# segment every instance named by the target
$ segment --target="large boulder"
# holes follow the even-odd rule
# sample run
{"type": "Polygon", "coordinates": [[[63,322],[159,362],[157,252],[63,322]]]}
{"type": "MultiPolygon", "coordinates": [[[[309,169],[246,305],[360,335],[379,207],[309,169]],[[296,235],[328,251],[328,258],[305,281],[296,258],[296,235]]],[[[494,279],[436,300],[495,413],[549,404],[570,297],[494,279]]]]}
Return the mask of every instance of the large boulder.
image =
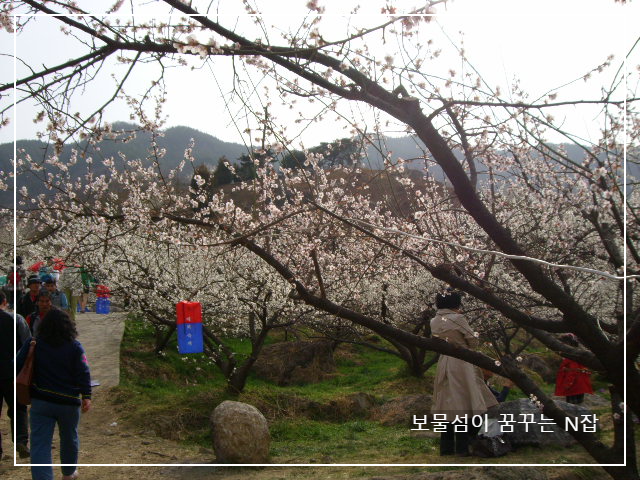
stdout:
{"type": "Polygon", "coordinates": [[[371,414],[371,419],[379,422],[385,425],[400,425],[413,426],[413,415],[420,417],[430,414],[432,399],[431,395],[423,394],[413,394],[400,396],[393,399],[374,409],[371,414]]]}
{"type": "Polygon", "coordinates": [[[275,383],[281,386],[319,382],[327,378],[336,369],[331,344],[325,341],[310,342],[302,341],[282,342],[264,346],[254,366],[254,371],[257,376],[275,383]]]}
{"type": "MultiPolygon", "coordinates": [[[[526,446],[569,446],[576,442],[572,436],[565,431],[565,425],[557,425],[547,418],[543,419],[541,411],[528,399],[521,398],[516,400],[499,404],[489,409],[487,413],[488,418],[496,420],[501,424],[502,435],[510,441],[513,447],[526,446]],[[511,429],[506,427],[505,419],[515,420],[508,424],[513,427],[513,432],[507,431],[511,429]]],[[[589,410],[581,406],[567,403],[562,401],[554,402],[568,414],[582,418],[583,415],[589,416],[593,415],[589,410]]],[[[581,424],[580,429],[585,428],[581,424]]]]}
{"type": "Polygon", "coordinates": [[[224,401],[215,408],[211,418],[213,445],[217,462],[222,463],[261,464],[267,463],[269,454],[270,436],[267,422],[264,416],[252,405],[233,401],[224,401]]]}
{"type": "MultiPolygon", "coordinates": [[[[599,409],[609,407],[611,406],[611,402],[605,398],[599,395],[595,394],[585,394],[583,401],[584,402],[579,405],[588,409],[599,409]]],[[[566,397],[562,396],[553,396],[554,401],[560,401],[564,402],[566,397]]]]}
{"type": "Polygon", "coordinates": [[[536,373],[547,383],[554,384],[556,380],[557,366],[551,366],[547,360],[539,355],[531,353],[533,354],[526,354],[522,355],[522,360],[521,365],[536,373]]]}

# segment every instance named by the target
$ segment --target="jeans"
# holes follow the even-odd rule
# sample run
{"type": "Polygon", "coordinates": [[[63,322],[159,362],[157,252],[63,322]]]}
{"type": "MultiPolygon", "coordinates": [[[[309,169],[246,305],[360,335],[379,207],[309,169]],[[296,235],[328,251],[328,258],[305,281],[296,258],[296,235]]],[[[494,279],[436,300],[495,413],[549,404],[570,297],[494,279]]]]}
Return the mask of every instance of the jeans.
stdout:
{"type": "MultiPolygon", "coordinates": [[[[55,425],[58,425],[60,441],[60,463],[73,465],[61,467],[63,475],[71,475],[76,469],[75,464],[77,464],[79,447],[78,427],[80,416],[80,406],[59,404],[35,398],[32,398],[31,415],[31,464],[52,464],[52,442],[55,425]]],[[[52,466],[31,466],[32,480],[53,480],[54,476],[52,466]]]]}
{"type": "MultiPolygon", "coordinates": [[[[7,403],[7,413],[11,423],[12,436],[15,444],[22,444],[26,446],[28,442],[28,432],[27,407],[24,405],[16,404],[14,409],[13,397],[14,393],[14,383],[13,379],[0,381],[0,407],[3,400],[7,403]],[[16,421],[17,431],[14,431],[14,410],[16,415],[16,421]]],[[[2,448],[1,439],[0,440],[0,452],[2,452],[2,448]]]]}

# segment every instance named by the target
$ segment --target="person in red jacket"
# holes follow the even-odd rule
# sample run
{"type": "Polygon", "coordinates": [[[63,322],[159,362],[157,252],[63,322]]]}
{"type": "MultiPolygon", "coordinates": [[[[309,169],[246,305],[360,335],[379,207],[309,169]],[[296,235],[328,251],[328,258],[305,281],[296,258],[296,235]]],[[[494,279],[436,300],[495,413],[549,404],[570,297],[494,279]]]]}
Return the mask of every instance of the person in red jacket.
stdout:
{"type": "MultiPolygon", "coordinates": [[[[590,379],[591,372],[583,365],[575,361],[565,358],[564,357],[557,373],[555,395],[558,396],[566,396],[566,403],[581,404],[583,401],[585,393],[593,393],[593,390],[590,379]]],[[[561,340],[571,346],[578,347],[579,343],[575,335],[569,333],[561,336],[561,340]]]]}

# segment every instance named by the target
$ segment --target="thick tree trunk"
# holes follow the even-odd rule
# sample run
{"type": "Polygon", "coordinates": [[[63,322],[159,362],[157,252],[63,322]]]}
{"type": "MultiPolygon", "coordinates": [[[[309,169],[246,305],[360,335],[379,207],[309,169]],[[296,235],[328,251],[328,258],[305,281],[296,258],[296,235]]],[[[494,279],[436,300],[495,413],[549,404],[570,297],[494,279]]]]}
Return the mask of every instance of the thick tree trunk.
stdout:
{"type": "Polygon", "coordinates": [[[236,397],[243,392],[248,376],[248,372],[243,372],[239,373],[234,373],[229,377],[227,382],[226,393],[232,396],[236,397]]]}
{"type": "Polygon", "coordinates": [[[177,327],[175,325],[169,327],[165,335],[161,337],[161,333],[159,329],[158,329],[156,337],[156,344],[155,353],[158,354],[162,352],[166,347],[173,334],[176,330],[177,327]]]}

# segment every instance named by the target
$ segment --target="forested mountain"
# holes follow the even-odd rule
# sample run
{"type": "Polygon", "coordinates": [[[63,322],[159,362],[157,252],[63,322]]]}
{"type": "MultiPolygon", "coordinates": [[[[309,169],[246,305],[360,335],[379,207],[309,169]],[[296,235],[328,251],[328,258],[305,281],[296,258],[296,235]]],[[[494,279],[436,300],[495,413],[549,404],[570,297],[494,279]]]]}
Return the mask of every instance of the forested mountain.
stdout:
{"type": "MultiPolygon", "coordinates": [[[[156,138],[157,148],[166,150],[164,157],[160,160],[161,168],[165,172],[176,167],[184,157],[184,153],[191,140],[194,139],[193,155],[196,165],[205,164],[214,169],[218,159],[222,156],[232,160],[247,152],[247,148],[240,144],[221,141],[213,136],[189,127],[178,126],[164,130],[164,136],[156,138]]],[[[79,152],[77,163],[69,169],[72,174],[79,175],[87,171],[87,159],[91,158],[91,169],[97,175],[105,173],[106,169],[101,162],[105,159],[113,158],[117,165],[124,165],[120,152],[128,159],[148,158],[152,153],[149,149],[152,138],[149,132],[137,132],[134,138],[124,143],[122,139],[128,135],[120,136],[116,139],[106,139],[99,144],[97,148],[84,141],[74,145],[65,145],[59,158],[67,163],[72,154],[72,150],[79,152]]],[[[22,149],[34,159],[40,160],[54,153],[52,144],[37,140],[18,140],[17,149],[22,149]]],[[[13,143],[0,144],[0,172],[12,169],[10,161],[13,157],[13,143]]],[[[16,181],[18,189],[25,184],[30,192],[40,192],[36,178],[23,176],[16,181]]],[[[112,130],[134,131],[137,126],[121,122],[115,122],[112,130]]],[[[0,204],[4,206],[12,202],[13,192],[0,192],[0,204]]],[[[185,169],[183,179],[188,180],[192,174],[192,169],[185,169]]]]}
{"type": "MultiPolygon", "coordinates": [[[[199,164],[206,164],[214,167],[219,157],[223,155],[230,159],[234,159],[247,151],[246,147],[236,143],[225,142],[213,136],[189,127],[179,126],[165,129],[163,137],[155,138],[159,149],[166,148],[166,153],[162,161],[163,168],[170,169],[175,167],[183,157],[190,140],[194,140],[193,154],[199,164]]],[[[113,157],[117,162],[121,151],[128,159],[146,158],[151,154],[150,150],[151,134],[147,132],[137,132],[135,137],[125,143],[123,139],[128,135],[121,135],[116,139],[106,139],[99,144],[99,150],[84,141],[74,145],[66,145],[60,157],[63,161],[70,158],[72,148],[83,153],[88,157],[93,157],[93,168],[98,169],[102,159],[113,157]]],[[[18,140],[17,145],[18,149],[22,148],[34,159],[40,159],[53,153],[53,147],[44,142],[36,140],[18,140]]],[[[13,143],[0,144],[0,168],[5,169],[9,159],[13,157],[13,143]]],[[[113,125],[113,130],[135,131],[136,126],[122,122],[118,122],[113,125]]],[[[83,159],[79,157],[78,168],[85,165],[83,159]]]]}
{"type": "MultiPolygon", "coordinates": [[[[192,154],[195,166],[204,165],[214,172],[220,158],[224,157],[233,163],[238,163],[248,152],[248,147],[237,143],[225,142],[213,136],[185,126],[177,126],[165,130],[162,137],[156,137],[157,148],[166,150],[160,162],[163,173],[175,168],[184,157],[185,150],[193,138],[194,146],[192,154]]],[[[127,159],[143,159],[153,156],[150,147],[152,136],[147,132],[138,132],[130,140],[123,141],[128,135],[120,136],[115,139],[105,139],[96,147],[85,141],[75,145],[66,145],[60,155],[61,160],[68,162],[74,149],[79,153],[77,163],[69,169],[73,175],[80,175],[87,171],[87,159],[91,159],[91,168],[96,176],[105,173],[106,169],[102,163],[104,159],[112,158],[123,169],[122,153],[127,159]]],[[[383,169],[383,153],[390,152],[392,161],[402,158],[408,161],[406,168],[420,170],[425,169],[424,154],[424,145],[412,135],[398,138],[381,137],[377,144],[368,146],[361,162],[363,168],[373,170],[383,169]]],[[[38,140],[18,140],[17,149],[22,149],[34,159],[42,159],[54,153],[52,145],[38,140]]],[[[13,157],[13,143],[0,144],[0,172],[12,169],[10,161],[13,157]]],[[[21,176],[17,182],[18,189],[25,184],[31,194],[43,192],[39,182],[34,176],[21,176]]],[[[578,145],[565,145],[569,158],[581,162],[584,157],[584,150],[578,145]]],[[[13,191],[0,192],[0,206],[11,206],[13,201],[13,191]]],[[[117,121],[113,126],[114,131],[123,130],[131,133],[137,129],[135,125],[117,121]]],[[[445,180],[441,170],[430,161],[429,172],[438,180],[445,180]]],[[[180,181],[189,182],[194,172],[190,166],[183,170],[180,181]]],[[[638,170],[634,164],[628,173],[638,175],[638,170]]],[[[319,146],[311,150],[323,151],[319,146]]],[[[461,152],[456,152],[457,156],[462,157],[461,152]]]]}

